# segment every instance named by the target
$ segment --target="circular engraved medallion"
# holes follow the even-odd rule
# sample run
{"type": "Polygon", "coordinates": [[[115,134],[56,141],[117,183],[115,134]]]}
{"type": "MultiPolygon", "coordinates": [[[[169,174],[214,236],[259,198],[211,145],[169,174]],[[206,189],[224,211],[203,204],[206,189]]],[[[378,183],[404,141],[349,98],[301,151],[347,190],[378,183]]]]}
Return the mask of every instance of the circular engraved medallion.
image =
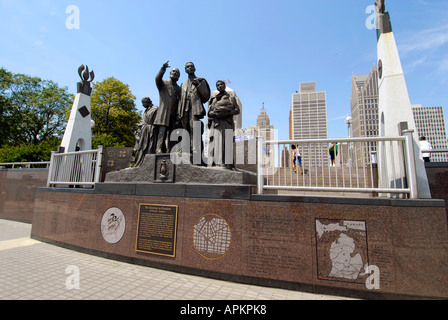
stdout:
{"type": "Polygon", "coordinates": [[[222,258],[229,250],[231,242],[231,231],[227,222],[221,217],[215,214],[206,214],[197,220],[193,228],[193,243],[198,253],[204,258],[213,260],[222,258]]]}
{"type": "Polygon", "coordinates": [[[114,207],[108,209],[103,215],[101,223],[101,229],[102,235],[105,241],[111,244],[118,243],[122,238],[124,234],[125,230],[125,218],[123,212],[118,208],[114,207]]]}

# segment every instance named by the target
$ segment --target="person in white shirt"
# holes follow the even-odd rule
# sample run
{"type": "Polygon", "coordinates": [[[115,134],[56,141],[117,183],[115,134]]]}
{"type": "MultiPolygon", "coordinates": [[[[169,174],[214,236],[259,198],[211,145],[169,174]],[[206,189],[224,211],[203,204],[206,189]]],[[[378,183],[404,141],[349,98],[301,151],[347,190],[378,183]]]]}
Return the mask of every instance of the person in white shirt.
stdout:
{"type": "Polygon", "coordinates": [[[293,164],[293,168],[294,172],[296,172],[297,166],[297,164],[300,169],[301,174],[303,174],[301,155],[298,146],[292,145],[292,150],[293,164]]]}
{"type": "MultiPolygon", "coordinates": [[[[426,139],[426,137],[422,136],[420,139],[419,145],[421,150],[432,150],[432,146],[431,145],[426,139]]],[[[431,153],[422,153],[422,156],[424,160],[424,162],[430,162],[431,153]]]]}

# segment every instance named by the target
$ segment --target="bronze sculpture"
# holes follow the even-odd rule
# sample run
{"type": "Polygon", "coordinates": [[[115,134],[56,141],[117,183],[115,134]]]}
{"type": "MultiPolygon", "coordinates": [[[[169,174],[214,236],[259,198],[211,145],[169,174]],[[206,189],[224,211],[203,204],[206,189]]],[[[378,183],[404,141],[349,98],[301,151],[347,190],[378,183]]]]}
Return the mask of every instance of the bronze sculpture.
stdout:
{"type": "Polygon", "coordinates": [[[209,145],[209,162],[213,161],[212,164],[230,169],[235,169],[234,159],[235,153],[234,134],[235,126],[233,117],[240,113],[240,109],[235,98],[226,92],[226,85],[224,81],[218,79],[216,86],[219,92],[209,100],[208,116],[208,126],[210,130],[209,145]]]}
{"type": "Polygon", "coordinates": [[[202,164],[202,151],[203,147],[202,136],[204,128],[201,120],[207,114],[203,105],[210,99],[211,92],[208,82],[203,78],[196,77],[195,73],[196,69],[194,64],[191,62],[187,62],[185,66],[185,70],[188,75],[188,79],[181,85],[181,95],[178,112],[178,117],[183,129],[187,130],[190,135],[190,149],[194,164],[202,164]],[[200,132],[194,132],[195,127],[200,126],[200,132]]]}
{"type": "Polygon", "coordinates": [[[169,140],[170,134],[175,128],[179,101],[181,93],[181,90],[177,82],[180,76],[180,70],[174,67],[170,73],[170,79],[166,81],[162,80],[167,68],[171,68],[167,62],[163,64],[155,79],[159,93],[160,101],[157,113],[154,122],[158,129],[157,142],[155,153],[159,154],[162,153],[169,153],[171,149],[172,145],[169,140]]]}
{"type": "Polygon", "coordinates": [[[89,96],[91,95],[92,89],[90,83],[94,80],[95,76],[94,72],[92,71],[89,72],[89,68],[84,66],[85,65],[81,65],[78,69],[78,73],[82,81],[77,83],[77,92],[85,94],[89,96]]]}
{"type": "Polygon", "coordinates": [[[149,97],[142,98],[142,103],[145,108],[145,111],[143,115],[142,120],[139,124],[139,128],[136,135],[135,156],[135,165],[136,167],[140,166],[143,162],[144,158],[146,154],[154,154],[156,142],[155,138],[156,136],[155,132],[156,132],[154,124],[155,114],[157,113],[158,109],[152,102],[149,97]]]}
{"type": "Polygon", "coordinates": [[[375,3],[376,9],[377,7],[377,12],[381,14],[384,14],[385,12],[385,0],[376,0],[375,3]]]}
{"type": "Polygon", "coordinates": [[[385,5],[385,0],[376,0],[375,2],[375,6],[377,18],[377,39],[379,40],[381,34],[384,34],[392,32],[392,26],[389,14],[386,10],[385,5]]]}

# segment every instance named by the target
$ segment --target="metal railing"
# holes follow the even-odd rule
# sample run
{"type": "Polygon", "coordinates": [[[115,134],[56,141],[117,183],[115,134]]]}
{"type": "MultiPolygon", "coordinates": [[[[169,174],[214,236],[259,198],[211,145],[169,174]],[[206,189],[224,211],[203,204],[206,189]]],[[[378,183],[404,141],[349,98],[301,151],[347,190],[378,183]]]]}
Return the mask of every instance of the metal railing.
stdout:
{"type": "Polygon", "coordinates": [[[101,146],[98,150],[94,150],[66,153],[60,153],[52,152],[47,183],[47,187],[66,186],[92,186],[100,181],[102,150],[101,146]]]}
{"type": "Polygon", "coordinates": [[[403,136],[395,137],[379,137],[357,138],[298,140],[264,141],[259,138],[257,155],[258,165],[258,176],[257,187],[259,194],[263,194],[264,190],[275,190],[312,191],[383,194],[402,194],[413,199],[417,195],[411,182],[415,180],[415,162],[412,156],[413,152],[411,133],[407,133],[403,136]],[[384,187],[379,180],[376,154],[381,145],[388,150],[387,157],[392,157],[392,161],[401,165],[395,165],[390,168],[393,183],[384,187]],[[291,145],[297,145],[301,156],[302,168],[298,168],[294,173],[292,166],[291,145]],[[329,145],[337,141],[338,149],[334,166],[330,166],[329,145]],[[266,150],[271,150],[271,154],[283,158],[281,162],[272,159],[266,163],[266,150]],[[290,153],[289,159],[283,159],[290,153]]]}
{"type": "Polygon", "coordinates": [[[41,161],[43,162],[16,162],[4,163],[0,163],[0,167],[3,167],[9,169],[14,169],[33,168],[48,168],[50,164],[50,162],[45,162],[41,161]]]}
{"type": "Polygon", "coordinates": [[[423,150],[422,148],[421,152],[422,154],[427,153],[431,154],[435,153],[433,154],[442,153],[448,153],[448,148],[443,148],[441,149],[435,149],[425,150],[427,149],[423,150]]]}

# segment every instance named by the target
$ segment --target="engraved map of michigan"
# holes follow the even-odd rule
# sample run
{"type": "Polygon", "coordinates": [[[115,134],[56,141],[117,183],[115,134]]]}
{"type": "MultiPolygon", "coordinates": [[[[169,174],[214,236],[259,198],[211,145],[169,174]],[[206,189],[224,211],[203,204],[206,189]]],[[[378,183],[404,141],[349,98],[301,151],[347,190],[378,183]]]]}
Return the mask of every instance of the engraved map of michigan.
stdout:
{"type": "Polygon", "coordinates": [[[366,274],[365,272],[368,265],[368,257],[367,234],[366,225],[365,221],[334,220],[328,219],[316,219],[316,247],[317,257],[318,279],[325,280],[333,280],[348,282],[365,283],[366,274]]]}

